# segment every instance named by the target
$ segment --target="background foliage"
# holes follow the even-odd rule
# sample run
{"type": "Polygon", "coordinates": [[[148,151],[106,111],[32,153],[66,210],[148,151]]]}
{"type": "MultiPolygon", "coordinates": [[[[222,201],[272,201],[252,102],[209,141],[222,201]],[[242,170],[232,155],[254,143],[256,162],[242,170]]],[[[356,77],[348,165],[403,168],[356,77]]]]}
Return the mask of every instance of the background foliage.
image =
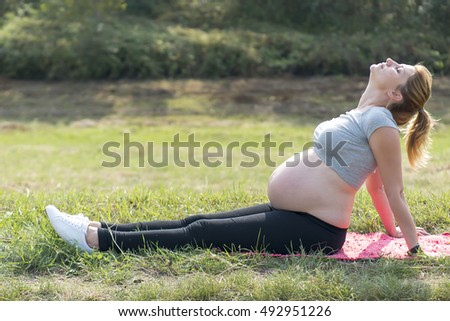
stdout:
{"type": "Polygon", "coordinates": [[[181,77],[210,78],[237,76],[248,77],[291,75],[367,74],[369,64],[389,57],[408,63],[422,62],[436,74],[448,74],[450,70],[450,32],[447,25],[450,17],[450,0],[345,0],[341,1],[325,0],[257,0],[249,1],[227,0],[95,0],[3,0],[0,5],[0,76],[12,78],[41,79],[100,79],[181,77]]]}

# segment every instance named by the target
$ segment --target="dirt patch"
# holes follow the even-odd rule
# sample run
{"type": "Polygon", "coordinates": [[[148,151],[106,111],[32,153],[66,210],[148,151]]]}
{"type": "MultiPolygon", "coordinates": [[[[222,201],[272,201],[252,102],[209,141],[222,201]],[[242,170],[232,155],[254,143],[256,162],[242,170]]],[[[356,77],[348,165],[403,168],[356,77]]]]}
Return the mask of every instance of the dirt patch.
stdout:
{"type": "MultiPolygon", "coordinates": [[[[78,126],[94,126],[98,122],[113,118],[145,118],[149,120],[156,116],[187,115],[206,115],[221,118],[238,115],[265,117],[272,116],[283,117],[296,121],[307,119],[327,119],[355,107],[367,83],[367,77],[334,77],[323,77],[264,79],[181,80],[162,80],[102,82],[40,82],[3,80],[0,84],[0,118],[13,122],[20,122],[37,120],[43,122],[63,122],[78,126]]],[[[450,78],[436,78],[434,82],[434,93],[426,108],[443,121],[450,120],[448,107],[450,99],[450,78]]]]}
{"type": "Polygon", "coordinates": [[[28,126],[24,124],[15,122],[2,122],[4,123],[0,123],[0,132],[22,131],[26,131],[28,130],[28,126]]]}
{"type": "Polygon", "coordinates": [[[76,121],[75,121],[70,124],[71,127],[76,128],[89,128],[96,127],[98,123],[97,121],[90,119],[84,119],[76,121]]]}

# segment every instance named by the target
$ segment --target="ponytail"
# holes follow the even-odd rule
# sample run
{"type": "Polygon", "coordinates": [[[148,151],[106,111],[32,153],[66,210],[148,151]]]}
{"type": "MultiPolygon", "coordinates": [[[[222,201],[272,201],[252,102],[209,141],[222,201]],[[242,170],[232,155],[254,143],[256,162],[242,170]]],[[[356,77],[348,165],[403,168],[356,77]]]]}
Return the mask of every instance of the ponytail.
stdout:
{"type": "Polygon", "coordinates": [[[391,112],[398,126],[406,125],[405,133],[406,147],[409,163],[413,169],[425,166],[429,158],[428,149],[431,142],[429,135],[436,121],[432,117],[423,107],[431,96],[432,76],[426,67],[417,64],[415,67],[416,72],[412,76],[408,78],[407,82],[399,88],[403,98],[401,102],[394,102],[386,106],[391,112]]]}
{"type": "Polygon", "coordinates": [[[405,141],[408,158],[410,164],[414,169],[418,167],[424,167],[427,163],[430,157],[428,152],[428,148],[431,142],[430,132],[434,126],[435,121],[427,111],[422,108],[418,112],[416,117],[408,123],[405,133],[405,141]]]}

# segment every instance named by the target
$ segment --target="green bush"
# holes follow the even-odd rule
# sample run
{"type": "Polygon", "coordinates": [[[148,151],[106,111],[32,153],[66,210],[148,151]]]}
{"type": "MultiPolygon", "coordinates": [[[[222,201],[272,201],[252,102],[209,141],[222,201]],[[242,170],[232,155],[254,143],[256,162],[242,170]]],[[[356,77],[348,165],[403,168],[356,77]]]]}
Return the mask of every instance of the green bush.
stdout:
{"type": "Polygon", "coordinates": [[[358,32],[354,33],[334,32],[315,34],[307,33],[288,28],[273,28],[263,25],[264,30],[239,28],[207,29],[192,28],[167,22],[161,22],[142,17],[121,14],[102,17],[88,16],[74,20],[48,19],[37,13],[23,16],[9,14],[0,30],[0,75],[13,78],[40,79],[101,79],[183,77],[210,78],[236,76],[247,77],[293,75],[367,74],[369,65],[389,56],[407,63],[422,62],[439,75],[450,72],[450,53],[447,44],[450,39],[438,33],[421,33],[405,30],[392,34],[358,32]]]}

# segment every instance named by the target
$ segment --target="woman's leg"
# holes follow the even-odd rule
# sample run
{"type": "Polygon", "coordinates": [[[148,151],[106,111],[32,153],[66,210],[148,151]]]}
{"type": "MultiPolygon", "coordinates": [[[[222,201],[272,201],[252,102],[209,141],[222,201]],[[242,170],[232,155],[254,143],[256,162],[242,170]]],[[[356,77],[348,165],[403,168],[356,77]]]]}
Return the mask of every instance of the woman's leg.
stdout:
{"type": "Polygon", "coordinates": [[[201,219],[207,219],[230,218],[244,216],[269,211],[273,208],[268,204],[261,204],[235,210],[210,214],[202,214],[192,215],[180,220],[156,221],[141,222],[120,224],[114,224],[102,222],[100,223],[102,228],[106,228],[115,231],[129,232],[134,231],[156,230],[167,229],[173,229],[185,227],[194,222],[201,219]]]}
{"type": "Polygon", "coordinates": [[[99,250],[107,250],[113,248],[123,250],[133,250],[143,248],[151,248],[156,245],[163,248],[174,249],[187,245],[218,248],[226,250],[236,250],[265,251],[275,253],[286,254],[303,250],[307,252],[322,250],[326,253],[331,253],[341,248],[345,240],[346,230],[334,227],[313,217],[308,214],[274,209],[269,207],[269,210],[258,213],[243,215],[237,215],[230,217],[202,218],[196,219],[186,226],[169,229],[150,230],[129,232],[119,231],[103,228],[98,229],[99,250]]]}

